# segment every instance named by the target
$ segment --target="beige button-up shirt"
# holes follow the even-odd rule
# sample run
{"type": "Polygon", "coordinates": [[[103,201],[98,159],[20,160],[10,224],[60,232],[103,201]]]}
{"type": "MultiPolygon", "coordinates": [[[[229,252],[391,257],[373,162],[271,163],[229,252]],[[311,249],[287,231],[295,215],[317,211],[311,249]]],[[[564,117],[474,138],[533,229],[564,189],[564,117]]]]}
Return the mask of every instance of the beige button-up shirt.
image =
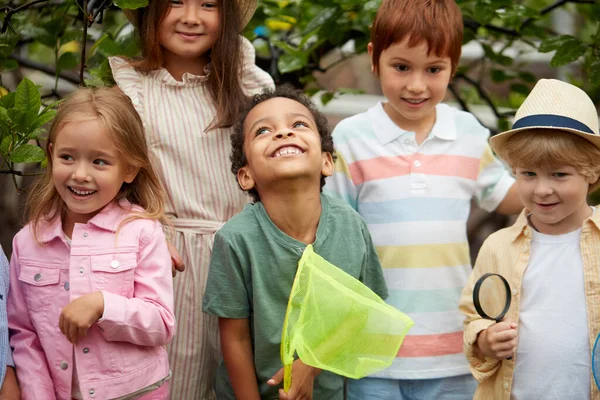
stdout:
{"type": "MultiPolygon", "coordinates": [[[[520,293],[523,276],[529,261],[532,235],[531,228],[527,222],[527,210],[524,210],[513,226],[501,230],[491,235],[484,243],[480,251],[473,271],[466,286],[462,291],[459,309],[467,316],[464,322],[464,352],[470,364],[471,373],[480,382],[473,400],[510,400],[515,364],[518,360],[514,357],[510,360],[499,360],[481,357],[478,352],[474,352],[474,345],[480,332],[496,322],[481,318],[475,310],[472,299],[473,287],[478,278],[485,273],[498,273],[506,278],[512,289],[512,302],[506,318],[515,321],[519,321],[520,293]]],[[[597,212],[583,222],[581,238],[581,254],[584,267],[584,282],[588,322],[590,350],[600,329],[600,213],[597,212]]],[[[600,400],[600,394],[590,370],[590,388],[592,400],[600,400]]]]}

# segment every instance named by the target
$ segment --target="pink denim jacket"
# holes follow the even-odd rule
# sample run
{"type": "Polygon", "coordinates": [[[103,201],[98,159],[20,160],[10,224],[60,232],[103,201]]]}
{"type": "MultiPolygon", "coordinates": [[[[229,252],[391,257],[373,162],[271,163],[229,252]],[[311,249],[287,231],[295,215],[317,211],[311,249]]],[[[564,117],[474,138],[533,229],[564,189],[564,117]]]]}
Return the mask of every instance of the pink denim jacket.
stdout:
{"type": "Polygon", "coordinates": [[[175,330],[175,324],[170,256],[160,222],[144,219],[136,219],[128,222],[116,233],[119,223],[130,213],[120,207],[129,208],[129,203],[123,202],[119,206],[112,202],[85,224],[75,224],[69,249],[59,217],[54,223],[41,226],[38,237],[42,245],[37,244],[28,224],[14,238],[10,265],[11,271],[10,295],[7,302],[10,339],[23,400],[71,399],[73,367],[75,361],[80,390],[85,399],[107,399],[118,398],[146,387],[168,376],[170,372],[165,345],[172,340],[175,330]],[[59,330],[58,323],[61,310],[71,301],[92,291],[102,291],[104,298],[104,313],[101,319],[88,330],[87,336],[76,345],[71,344],[59,330]]]}

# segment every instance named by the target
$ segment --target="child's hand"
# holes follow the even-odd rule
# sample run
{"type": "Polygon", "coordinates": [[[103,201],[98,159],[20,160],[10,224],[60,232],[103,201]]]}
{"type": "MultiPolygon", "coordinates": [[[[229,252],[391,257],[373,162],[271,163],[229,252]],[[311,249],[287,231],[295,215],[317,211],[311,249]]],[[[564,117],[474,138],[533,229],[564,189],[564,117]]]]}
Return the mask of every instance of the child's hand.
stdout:
{"type": "Polygon", "coordinates": [[[89,328],[102,317],[104,310],[104,300],[102,292],[96,291],[85,295],[70,302],[62,311],[59,320],[59,326],[61,333],[72,343],[76,345],[81,338],[86,336],[89,328]]]}
{"type": "MultiPolygon", "coordinates": [[[[311,400],[313,395],[313,380],[321,373],[320,369],[309,366],[305,364],[299,359],[292,363],[292,380],[291,387],[288,393],[285,393],[283,389],[279,389],[279,400],[311,400]]],[[[271,386],[277,386],[283,381],[284,373],[284,369],[282,368],[266,383],[271,386]]]]}
{"type": "Polygon", "coordinates": [[[167,244],[172,263],[172,276],[175,277],[177,272],[182,272],[185,270],[185,266],[178,251],[172,243],[168,242],[167,244]]]}
{"type": "Polygon", "coordinates": [[[517,338],[517,324],[510,321],[503,321],[492,325],[488,328],[480,332],[477,338],[476,344],[483,356],[501,360],[509,358],[513,356],[516,350],[517,338]]]}

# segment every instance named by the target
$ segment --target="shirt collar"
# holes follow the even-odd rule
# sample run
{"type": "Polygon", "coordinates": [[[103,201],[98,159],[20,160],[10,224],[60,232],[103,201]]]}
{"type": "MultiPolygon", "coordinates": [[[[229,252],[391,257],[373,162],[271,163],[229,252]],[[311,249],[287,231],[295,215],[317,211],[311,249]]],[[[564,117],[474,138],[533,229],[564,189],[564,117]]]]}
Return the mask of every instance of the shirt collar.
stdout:
{"type": "MultiPolygon", "coordinates": [[[[107,205],[97,214],[88,221],[88,223],[102,229],[113,232],[116,232],[120,224],[124,218],[131,210],[140,211],[134,206],[132,207],[131,203],[124,199],[121,199],[118,203],[113,201],[107,205]]],[[[61,219],[59,215],[52,222],[40,224],[39,235],[38,235],[40,242],[47,243],[53,240],[64,236],[61,219]]]]}
{"type": "MultiPolygon", "coordinates": [[[[525,234],[528,230],[532,229],[529,225],[527,216],[531,213],[528,209],[524,209],[519,216],[515,222],[512,226],[508,228],[511,232],[511,237],[513,242],[517,240],[521,235],[525,234]]],[[[591,216],[584,220],[583,224],[584,228],[587,225],[594,227],[600,232],[600,212],[594,212],[591,216]]]]}
{"type": "MultiPolygon", "coordinates": [[[[408,133],[413,133],[403,129],[394,123],[385,111],[383,107],[384,102],[379,102],[367,111],[374,127],[374,133],[382,145],[392,142],[401,136],[408,133]]],[[[444,140],[455,140],[457,136],[455,121],[452,108],[449,106],[441,103],[436,106],[436,120],[429,135],[444,140]]]]}

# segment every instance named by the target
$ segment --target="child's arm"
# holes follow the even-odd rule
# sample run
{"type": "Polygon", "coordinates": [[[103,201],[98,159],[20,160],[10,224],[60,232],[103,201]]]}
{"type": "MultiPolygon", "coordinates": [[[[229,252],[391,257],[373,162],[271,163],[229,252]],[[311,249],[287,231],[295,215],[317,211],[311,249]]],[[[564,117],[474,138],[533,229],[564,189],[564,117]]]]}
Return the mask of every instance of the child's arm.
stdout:
{"type": "Polygon", "coordinates": [[[6,366],[6,372],[5,377],[0,390],[0,400],[20,400],[20,390],[18,385],[14,368],[11,366],[6,366]]]}
{"type": "Polygon", "coordinates": [[[241,319],[219,318],[220,339],[224,362],[228,373],[233,390],[237,398],[248,400],[260,400],[260,396],[256,377],[249,321],[247,318],[241,319]]]}
{"type": "Polygon", "coordinates": [[[161,346],[170,342],[175,332],[175,318],[173,312],[173,291],[171,269],[171,260],[166,241],[161,225],[157,222],[143,221],[149,223],[144,228],[140,238],[140,250],[138,256],[138,264],[135,269],[134,282],[134,293],[132,299],[110,292],[102,291],[104,302],[104,308],[102,317],[97,323],[105,339],[109,341],[123,341],[144,346],[161,346]]]}
{"type": "MultiPolygon", "coordinates": [[[[505,335],[495,336],[512,323],[508,321],[497,324],[492,320],[485,319],[479,316],[475,309],[472,298],[475,283],[480,276],[487,272],[496,272],[494,253],[494,245],[489,239],[484,242],[477,258],[474,270],[471,274],[467,284],[461,294],[459,309],[466,317],[464,323],[464,352],[470,364],[470,368],[474,377],[480,382],[493,376],[499,369],[501,365],[501,359],[507,357],[496,358],[491,356],[494,351],[496,355],[503,355],[507,351],[503,344],[498,347],[498,342],[504,342],[505,335]]],[[[516,337],[516,329],[511,328],[514,332],[516,337]]]]}
{"type": "Polygon", "coordinates": [[[513,184],[502,201],[496,209],[496,212],[506,215],[514,215],[520,213],[523,208],[523,204],[518,196],[517,191],[516,184],[513,184]]]}
{"type": "Polygon", "coordinates": [[[10,333],[10,343],[14,350],[12,356],[15,364],[19,366],[18,380],[24,398],[41,399],[55,399],[54,385],[49,370],[45,354],[42,348],[37,332],[30,319],[28,306],[18,278],[20,273],[19,248],[16,237],[13,241],[13,252],[10,263],[10,285],[7,303],[8,326],[10,333]]]}

